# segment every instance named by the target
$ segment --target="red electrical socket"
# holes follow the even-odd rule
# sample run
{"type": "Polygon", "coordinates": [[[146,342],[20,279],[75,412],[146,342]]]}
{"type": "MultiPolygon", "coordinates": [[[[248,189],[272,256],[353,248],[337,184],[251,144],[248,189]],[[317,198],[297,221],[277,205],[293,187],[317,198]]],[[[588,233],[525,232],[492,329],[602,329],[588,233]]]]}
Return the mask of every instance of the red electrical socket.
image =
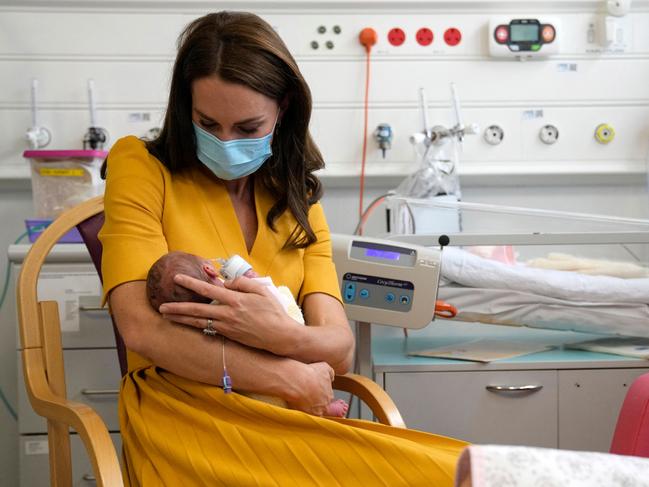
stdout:
{"type": "Polygon", "coordinates": [[[394,46],[398,46],[402,45],[405,41],[406,35],[402,29],[397,27],[392,29],[388,32],[388,40],[390,44],[394,46]]]}
{"type": "Polygon", "coordinates": [[[433,32],[429,28],[423,27],[418,30],[416,34],[416,39],[419,45],[426,46],[430,45],[433,41],[434,37],[433,32]]]}
{"type": "Polygon", "coordinates": [[[452,46],[456,46],[461,42],[462,36],[460,30],[456,28],[450,28],[445,31],[444,35],[444,39],[447,45],[452,46]]]}

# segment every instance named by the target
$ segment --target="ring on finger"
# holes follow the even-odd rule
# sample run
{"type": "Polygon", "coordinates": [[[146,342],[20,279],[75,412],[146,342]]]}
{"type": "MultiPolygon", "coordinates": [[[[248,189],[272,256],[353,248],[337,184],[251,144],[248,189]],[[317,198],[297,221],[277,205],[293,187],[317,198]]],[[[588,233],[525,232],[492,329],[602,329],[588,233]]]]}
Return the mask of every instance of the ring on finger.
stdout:
{"type": "Polygon", "coordinates": [[[210,318],[208,318],[206,328],[203,329],[203,333],[208,336],[215,336],[218,334],[217,330],[213,328],[213,320],[210,318]]]}

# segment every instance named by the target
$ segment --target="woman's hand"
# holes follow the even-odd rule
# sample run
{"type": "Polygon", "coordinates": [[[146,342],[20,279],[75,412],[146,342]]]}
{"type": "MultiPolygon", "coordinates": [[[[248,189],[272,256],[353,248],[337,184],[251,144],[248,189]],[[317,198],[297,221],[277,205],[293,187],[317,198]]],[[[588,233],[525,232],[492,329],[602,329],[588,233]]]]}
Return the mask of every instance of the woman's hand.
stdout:
{"type": "Polygon", "coordinates": [[[285,399],[290,408],[303,411],[317,416],[321,416],[325,413],[326,407],[330,404],[333,399],[333,393],[332,384],[334,377],[334,370],[325,362],[318,362],[310,364],[306,364],[300,369],[303,371],[293,378],[296,386],[295,392],[285,399]]]}
{"type": "Polygon", "coordinates": [[[174,282],[217,302],[220,304],[180,303],[164,303],[159,310],[164,318],[174,322],[202,329],[207,328],[209,319],[212,328],[230,339],[248,346],[269,351],[278,355],[283,355],[295,332],[301,326],[287,315],[283,307],[266,286],[245,277],[240,277],[232,281],[226,281],[224,288],[184,275],[180,274],[174,277],[174,282]]]}

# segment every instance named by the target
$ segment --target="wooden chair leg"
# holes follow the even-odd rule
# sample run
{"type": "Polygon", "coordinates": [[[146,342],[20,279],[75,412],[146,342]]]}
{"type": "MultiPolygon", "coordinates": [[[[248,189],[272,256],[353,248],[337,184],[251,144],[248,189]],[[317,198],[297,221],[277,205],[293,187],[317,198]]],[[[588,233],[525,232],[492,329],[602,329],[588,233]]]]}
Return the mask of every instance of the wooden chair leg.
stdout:
{"type": "MultiPolygon", "coordinates": [[[[61,397],[67,397],[59,317],[57,301],[43,301],[39,307],[41,324],[42,340],[44,346],[44,361],[49,385],[53,393],[61,397]]],[[[55,487],[72,487],[72,472],[69,427],[64,423],[56,421],[48,420],[48,436],[50,471],[50,477],[55,487]]]]}
{"type": "Polygon", "coordinates": [[[59,422],[48,420],[48,437],[49,457],[51,485],[54,487],[72,487],[72,472],[70,442],[69,429],[66,424],[59,422]]]}

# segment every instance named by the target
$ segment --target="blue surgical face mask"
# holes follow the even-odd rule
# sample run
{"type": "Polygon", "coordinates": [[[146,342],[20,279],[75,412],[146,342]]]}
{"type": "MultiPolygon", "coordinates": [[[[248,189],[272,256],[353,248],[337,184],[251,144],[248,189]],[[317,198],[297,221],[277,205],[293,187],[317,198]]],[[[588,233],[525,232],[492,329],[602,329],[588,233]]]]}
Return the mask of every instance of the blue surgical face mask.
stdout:
{"type": "Polygon", "coordinates": [[[259,138],[247,138],[224,141],[206,131],[193,122],[197,146],[197,158],[218,177],[225,180],[233,180],[247,176],[258,170],[272,154],[271,141],[277,121],[277,117],[273,128],[266,136],[259,138]]]}

